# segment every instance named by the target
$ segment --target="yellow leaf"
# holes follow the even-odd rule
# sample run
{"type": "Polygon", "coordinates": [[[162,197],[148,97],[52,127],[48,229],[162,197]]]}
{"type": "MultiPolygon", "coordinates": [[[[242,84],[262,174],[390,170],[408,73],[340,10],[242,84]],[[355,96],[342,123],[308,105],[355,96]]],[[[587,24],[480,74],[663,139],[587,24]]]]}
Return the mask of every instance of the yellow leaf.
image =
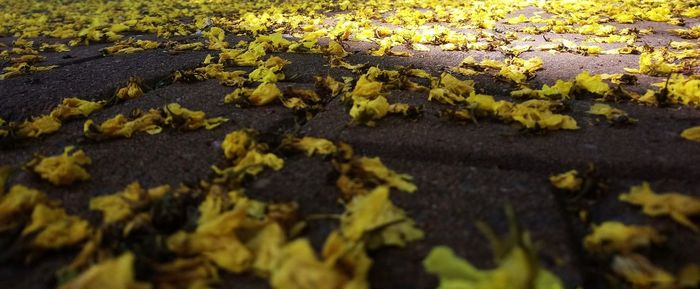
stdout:
{"type": "Polygon", "coordinates": [[[254,90],[255,89],[245,88],[236,88],[235,90],[225,96],[224,97],[224,103],[237,103],[245,98],[246,99],[251,95],[254,90]]]}

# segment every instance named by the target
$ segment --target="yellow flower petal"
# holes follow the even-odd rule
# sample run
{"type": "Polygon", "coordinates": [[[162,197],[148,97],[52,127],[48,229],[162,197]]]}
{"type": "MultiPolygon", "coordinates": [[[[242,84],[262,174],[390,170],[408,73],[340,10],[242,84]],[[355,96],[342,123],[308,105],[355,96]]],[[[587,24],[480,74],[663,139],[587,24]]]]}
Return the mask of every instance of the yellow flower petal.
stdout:
{"type": "Polygon", "coordinates": [[[600,95],[605,95],[611,90],[608,84],[602,81],[601,75],[590,75],[588,71],[584,71],[576,76],[576,83],[575,81],[576,86],[581,88],[589,92],[600,95]]]}
{"type": "Polygon", "coordinates": [[[16,227],[21,219],[21,215],[32,211],[34,207],[41,203],[44,203],[48,201],[48,197],[43,193],[37,190],[26,187],[22,185],[13,185],[6,194],[0,195],[0,233],[16,227]]]}
{"type": "Polygon", "coordinates": [[[76,117],[86,117],[95,111],[100,109],[104,106],[104,102],[96,102],[83,100],[76,98],[67,98],[63,99],[62,103],[57,106],[51,111],[50,115],[55,118],[59,120],[65,120],[76,117]]]}
{"type": "Polygon", "coordinates": [[[627,122],[635,122],[636,120],[629,117],[626,112],[616,108],[614,108],[606,104],[596,103],[592,105],[587,113],[594,115],[604,116],[608,121],[612,123],[627,122]]]}
{"type": "Polygon", "coordinates": [[[550,181],[556,188],[565,190],[574,191],[579,190],[584,180],[578,177],[578,171],[574,170],[570,170],[570,171],[557,175],[550,176],[549,179],[550,181]]]}
{"type": "Polygon", "coordinates": [[[619,196],[619,200],[632,204],[642,206],[644,214],[654,217],[657,216],[669,215],[675,221],[697,232],[700,230],[688,217],[700,214],[700,199],[696,197],[675,193],[668,193],[656,194],[647,182],[643,182],[640,186],[632,186],[629,192],[619,196]]]}
{"type": "Polygon", "coordinates": [[[259,106],[265,105],[270,103],[278,99],[282,96],[282,92],[279,89],[276,84],[272,83],[262,83],[252,92],[248,98],[249,102],[254,105],[259,106]]]}
{"type": "Polygon", "coordinates": [[[374,99],[360,98],[353,98],[353,105],[350,111],[350,115],[354,122],[360,123],[364,124],[368,126],[375,126],[375,121],[384,117],[388,112],[389,106],[388,102],[384,96],[378,95],[374,99]]]}
{"type": "Polygon", "coordinates": [[[612,263],[612,270],[623,277],[628,282],[632,284],[636,288],[648,288],[652,287],[661,288],[675,288],[675,280],[674,276],[662,269],[654,265],[647,259],[644,256],[636,254],[629,254],[631,255],[617,256],[614,257],[612,263]]]}
{"type": "Polygon", "coordinates": [[[45,249],[55,249],[76,244],[81,241],[85,240],[88,236],[89,230],[89,226],[88,222],[75,216],[70,216],[66,214],[63,208],[51,208],[43,204],[38,204],[34,209],[31,218],[31,223],[22,231],[22,235],[36,234],[32,242],[32,246],[45,249]]]}
{"type": "Polygon", "coordinates": [[[685,139],[693,141],[700,142],[700,126],[696,126],[696,127],[687,128],[681,133],[681,137],[685,138],[685,139]]]}
{"type": "Polygon", "coordinates": [[[97,127],[90,119],[85,122],[83,128],[84,134],[89,137],[101,136],[106,137],[123,137],[130,138],[134,133],[141,132],[145,132],[149,134],[159,134],[163,129],[159,126],[163,121],[160,110],[152,109],[145,113],[140,112],[131,120],[121,114],[119,114],[112,118],[105,121],[97,127]]]}
{"type": "Polygon", "coordinates": [[[170,103],[165,106],[164,110],[167,116],[164,120],[164,124],[178,124],[180,129],[189,130],[193,130],[204,127],[208,130],[210,130],[229,120],[221,117],[207,119],[205,113],[202,111],[193,111],[183,107],[177,103],[170,103]]]}
{"type": "Polygon", "coordinates": [[[116,93],[117,98],[124,100],[132,99],[140,97],[144,95],[144,93],[140,85],[142,81],[137,78],[133,77],[129,79],[129,80],[126,86],[118,89],[116,93]]]}
{"type": "Polygon", "coordinates": [[[379,186],[366,195],[355,197],[348,205],[345,212],[341,218],[341,231],[343,236],[353,241],[358,241],[364,237],[369,238],[368,248],[374,248],[387,245],[402,246],[411,241],[423,238],[423,232],[415,227],[414,222],[406,216],[404,211],[392,204],[389,198],[389,188],[385,186],[379,186]]]}
{"type": "Polygon", "coordinates": [[[93,266],[68,283],[61,286],[59,289],[91,289],[95,288],[114,289],[126,289],[133,288],[135,284],[134,273],[134,254],[127,252],[116,258],[103,261],[93,266]]]}
{"type": "Polygon", "coordinates": [[[27,137],[38,137],[44,134],[49,134],[55,132],[59,130],[61,126],[60,120],[50,115],[45,115],[39,117],[33,118],[29,122],[29,120],[22,123],[19,128],[18,133],[20,136],[27,137]]]}
{"type": "Polygon", "coordinates": [[[326,139],[321,138],[309,137],[307,136],[299,139],[295,138],[289,138],[284,140],[283,143],[305,153],[309,157],[315,154],[322,155],[334,154],[336,151],[336,147],[334,143],[326,139]]]}
{"type": "Polygon", "coordinates": [[[598,225],[593,225],[593,231],[584,238],[584,246],[588,251],[595,252],[613,253],[613,252],[626,254],[631,252],[638,248],[650,246],[653,242],[657,244],[666,240],[654,227],[647,226],[627,225],[623,223],[612,221],[608,221],[598,225]]]}
{"type": "Polygon", "coordinates": [[[81,150],[79,150],[69,155],[69,154],[75,147],[66,147],[63,154],[44,158],[40,160],[33,170],[43,178],[47,180],[56,186],[69,185],[79,180],[88,180],[90,177],[89,173],[82,167],[91,164],[91,159],[81,150]]]}

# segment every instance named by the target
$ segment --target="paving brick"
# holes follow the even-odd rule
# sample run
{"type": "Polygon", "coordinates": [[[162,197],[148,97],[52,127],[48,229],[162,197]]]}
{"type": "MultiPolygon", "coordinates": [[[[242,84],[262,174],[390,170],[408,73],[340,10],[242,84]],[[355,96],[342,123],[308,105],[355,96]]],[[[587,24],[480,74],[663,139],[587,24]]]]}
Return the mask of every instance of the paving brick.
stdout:
{"type": "MultiPolygon", "coordinates": [[[[399,172],[411,174],[419,190],[415,193],[392,192],[392,200],[407,212],[426,233],[426,239],[409,244],[405,249],[381,249],[371,253],[375,262],[370,277],[373,288],[434,288],[437,280],[422,270],[421,263],[432,247],[439,245],[447,245],[455,249],[458,254],[471,260],[478,266],[485,267],[493,266],[491,252],[487,241],[474,225],[476,221],[484,221],[504,233],[507,226],[503,210],[506,203],[511,203],[524,227],[531,231],[533,239],[541,249],[540,256],[547,267],[552,269],[572,287],[582,281],[577,272],[576,253],[566,244],[571,244],[567,226],[550,191],[546,176],[521,172],[474,167],[464,162],[455,162],[450,164],[390,158],[379,155],[387,166],[399,172]]],[[[249,196],[276,201],[297,201],[300,205],[302,214],[325,214],[343,212],[336,201],[341,193],[334,187],[333,170],[329,163],[318,157],[311,159],[297,156],[287,160],[283,169],[279,172],[267,171],[251,184],[248,191],[249,196]]],[[[334,223],[316,221],[309,223],[310,237],[318,248],[334,223]]]]}
{"type": "Polygon", "coordinates": [[[20,120],[47,112],[64,98],[71,97],[77,97],[85,99],[106,99],[114,94],[117,88],[126,84],[127,80],[133,76],[141,77],[149,83],[154,84],[169,77],[170,73],[176,70],[197,66],[205,56],[205,51],[189,52],[173,55],[163,51],[148,51],[134,54],[109,56],[77,64],[63,66],[55,69],[0,81],[0,88],[3,92],[0,96],[0,114],[7,120],[20,120]]]}
{"type": "Polygon", "coordinates": [[[602,172],[611,176],[647,178],[651,179],[668,178],[688,179],[700,177],[697,171],[687,169],[700,161],[700,148],[695,143],[682,139],[679,135],[682,130],[696,124],[700,116],[693,108],[652,108],[631,104],[615,104],[638,120],[636,124],[622,127],[612,126],[598,118],[585,113],[593,102],[587,99],[573,102],[571,115],[577,120],[581,129],[574,131],[553,131],[545,133],[526,133],[516,124],[504,124],[488,118],[478,120],[478,124],[449,121],[436,115],[447,106],[426,102],[425,95],[394,92],[389,102],[406,101],[413,98],[413,103],[423,103],[425,110],[423,118],[416,121],[408,121],[400,117],[391,116],[379,121],[376,127],[346,125],[342,126],[328,124],[345,119],[345,124],[349,124],[348,108],[337,99],[307,125],[303,132],[309,134],[336,138],[354,145],[362,152],[416,160],[444,162],[464,161],[479,166],[529,171],[534,170],[549,173],[563,172],[571,168],[586,168],[590,162],[602,172]]]}

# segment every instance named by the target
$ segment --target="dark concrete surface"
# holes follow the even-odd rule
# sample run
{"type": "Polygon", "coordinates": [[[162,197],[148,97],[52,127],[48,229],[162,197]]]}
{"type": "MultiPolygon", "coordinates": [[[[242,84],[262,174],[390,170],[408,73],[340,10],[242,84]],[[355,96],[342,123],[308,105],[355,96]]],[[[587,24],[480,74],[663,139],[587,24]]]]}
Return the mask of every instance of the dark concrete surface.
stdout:
{"type": "MultiPolygon", "coordinates": [[[[420,262],[434,245],[447,245],[480,267],[493,266],[488,243],[473,224],[479,219],[505,231],[504,204],[511,203],[524,227],[531,231],[544,266],[554,271],[571,288],[581,285],[591,289],[606,285],[599,268],[608,266],[608,261],[588,256],[580,246],[590,224],[611,220],[654,225],[669,237],[668,243],[653,255],[654,262],[673,271],[686,262],[700,262],[700,237],[669,219],[644,217],[639,208],[617,201],[617,196],[633,185],[649,180],[658,191],[674,191],[700,196],[700,145],[679,138],[681,130],[700,123],[700,110],[687,107],[647,107],[631,103],[613,104],[640,121],[633,125],[614,126],[585,113],[594,101],[587,96],[573,101],[566,113],[576,118],[581,130],[540,133],[524,131],[516,124],[507,124],[486,117],[475,123],[461,123],[438,116],[447,106],[427,101],[426,94],[392,91],[389,102],[404,102],[423,108],[423,115],[415,120],[392,115],[378,122],[377,127],[349,126],[348,106],[335,97],[309,121],[302,121],[278,103],[263,107],[239,108],[223,102],[223,97],[234,89],[217,84],[216,80],[191,83],[166,83],[173,71],[196,67],[210,50],[172,54],[159,49],[128,55],[101,56],[98,45],[72,49],[70,61],[51,53],[46,64],[58,63],[59,68],[0,81],[0,116],[12,122],[45,113],[66,97],[106,100],[133,75],[142,78],[153,87],[143,97],[107,107],[89,117],[97,122],[137,109],[156,108],[175,101],[190,109],[206,111],[208,117],[223,116],[231,120],[213,130],[180,131],[168,127],[159,135],[138,134],[129,139],[94,141],[82,136],[83,119],[67,121],[57,133],[36,139],[0,139],[0,164],[20,167],[36,154],[48,155],[59,154],[66,145],[75,145],[92,158],[91,180],[62,188],[54,187],[27,170],[16,170],[9,182],[26,184],[46,192],[51,198],[62,201],[68,212],[96,221],[95,212],[88,212],[87,203],[92,196],[115,193],[137,179],[144,186],[192,184],[212,176],[211,166],[225,161],[219,145],[227,133],[238,128],[254,128],[277,139],[288,133],[321,137],[349,143],[359,155],[379,156],[389,168],[412,175],[419,190],[414,194],[395,192],[391,198],[411,216],[427,237],[402,249],[389,248],[370,253],[375,262],[369,278],[373,288],[419,289],[436,287],[436,279],[425,272],[420,262]],[[584,171],[592,164],[607,188],[585,202],[577,201],[551,187],[547,176],[574,168],[584,171]],[[583,208],[590,213],[590,222],[580,222],[577,212],[583,208]]],[[[334,182],[334,171],[328,159],[287,154],[283,170],[265,172],[247,185],[248,195],[267,201],[298,201],[302,215],[342,212],[334,182]]],[[[534,87],[560,79],[571,79],[584,69],[596,73],[618,73],[626,67],[637,68],[638,55],[614,55],[584,56],[566,53],[553,54],[535,51],[522,54],[520,58],[541,57],[546,65],[530,82],[534,87]]],[[[345,60],[351,63],[366,63],[384,68],[413,65],[437,76],[466,57],[504,59],[500,52],[416,52],[413,57],[371,57],[365,52],[372,45],[358,44],[348,50],[356,52],[345,60]]],[[[75,251],[47,255],[29,264],[3,262],[0,268],[0,288],[54,288],[53,274],[75,251]]],[[[279,87],[313,87],[314,75],[353,76],[348,70],[330,68],[322,55],[279,53],[293,63],[283,69],[288,78],[279,87]]],[[[478,90],[506,99],[515,87],[486,75],[473,76],[478,90]]],[[[221,288],[268,288],[266,282],[251,277],[225,274],[221,288]]],[[[336,223],[331,220],[317,220],[310,222],[307,233],[317,248],[336,223]]],[[[643,36],[638,42],[665,43],[670,35],[643,36]]],[[[636,89],[643,89],[662,78],[642,77],[636,89]]]]}

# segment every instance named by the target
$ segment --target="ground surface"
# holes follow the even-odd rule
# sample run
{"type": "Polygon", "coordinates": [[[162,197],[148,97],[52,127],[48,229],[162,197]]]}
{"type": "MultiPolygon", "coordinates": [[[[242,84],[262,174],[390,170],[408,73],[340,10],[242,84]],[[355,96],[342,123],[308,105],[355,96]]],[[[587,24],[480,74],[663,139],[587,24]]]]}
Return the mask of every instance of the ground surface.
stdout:
{"type": "MultiPolygon", "coordinates": [[[[449,105],[427,100],[427,92],[391,91],[387,97],[390,103],[401,102],[423,108],[420,117],[386,116],[373,127],[351,123],[348,104],[338,97],[328,97],[322,108],[306,120],[278,102],[258,107],[237,107],[223,102],[223,97],[234,90],[215,79],[185,83],[171,81],[172,72],[200,67],[205,56],[220,53],[211,49],[173,53],[161,48],[125,55],[104,55],[102,50],[108,43],[74,47],[68,52],[42,52],[46,59],[41,65],[59,65],[54,69],[0,80],[0,117],[15,123],[46,113],[67,97],[106,101],[133,76],[143,78],[145,95],[128,101],[112,102],[89,116],[97,124],[120,113],[128,115],[133,109],[159,108],[174,101],[189,109],[204,111],[208,117],[221,116],[230,120],[215,129],[186,131],[166,127],[160,135],[136,134],[132,137],[96,141],[83,136],[84,119],[66,120],[58,132],[36,138],[6,137],[0,140],[0,164],[16,167],[7,184],[22,184],[44,191],[51,199],[60,200],[69,214],[77,215],[97,226],[100,215],[86,206],[91,197],[116,193],[135,180],[147,188],[165,184],[194,186],[215,176],[210,166],[227,162],[219,146],[228,132],[251,127],[275,143],[288,134],[318,137],[351,145],[357,155],[378,156],[388,168],[411,175],[417,188],[416,194],[392,193],[392,199],[425,232],[425,238],[408,243],[405,248],[384,248],[368,253],[374,262],[368,279],[372,288],[436,288],[438,279],[425,271],[421,262],[435,245],[446,245],[479,268],[495,267],[487,241],[474,224],[480,219],[504,233],[506,226],[503,207],[511,203],[522,226],[531,232],[542,265],[560,277],[567,288],[599,288],[625,286],[623,281],[613,281],[609,257],[593,255],[582,248],[582,240],[590,231],[590,225],[612,220],[633,224],[653,225],[667,237],[666,243],[644,252],[653,263],[670,272],[677,272],[685,263],[700,263],[700,235],[666,217],[654,218],[643,215],[639,207],[618,201],[618,195],[647,180],[658,192],[673,191],[696,196],[700,195],[700,144],[679,137],[682,130],[700,123],[700,111],[690,106],[647,106],[627,100],[613,105],[639,121],[628,125],[611,125],[602,118],[585,113],[595,101],[590,95],[569,100],[567,114],[576,119],[580,130],[527,131],[517,124],[486,118],[473,122],[456,121],[443,115],[449,105]],[[58,155],[70,144],[82,149],[93,161],[87,168],[91,179],[58,188],[22,166],[36,155],[58,155]],[[547,177],[573,169],[583,172],[590,171],[601,186],[581,198],[553,187],[547,177]],[[589,215],[583,221],[578,214],[582,209],[589,215]]],[[[267,170],[243,184],[248,196],[268,202],[298,202],[300,215],[342,213],[335,181],[336,174],[329,157],[278,153],[286,160],[281,171],[267,170]]],[[[80,246],[45,253],[27,262],[16,233],[0,239],[0,288],[56,288],[55,271],[73,259],[80,246]]],[[[585,69],[593,73],[625,73],[624,68],[638,68],[639,55],[583,55],[572,53],[551,53],[537,50],[520,53],[519,58],[540,57],[545,64],[527,83],[534,88],[563,79],[572,79],[585,69]]],[[[413,52],[411,57],[369,55],[377,45],[347,40],[345,49],[352,53],[343,60],[353,64],[364,63],[386,69],[410,65],[436,76],[458,65],[467,56],[500,60],[509,56],[500,51],[442,51],[435,45],[427,52],[413,52]]],[[[331,67],[325,55],[303,53],[269,52],[292,62],[282,70],[288,79],[277,82],[279,87],[314,88],[314,75],[359,77],[348,69],[331,67]]],[[[642,29],[653,27],[656,33],[639,37],[633,44],[659,46],[684,40],[666,31],[680,27],[660,22],[642,21],[614,26],[642,29]]],[[[486,74],[458,78],[475,80],[476,91],[516,102],[509,94],[516,86],[486,74]]],[[[264,279],[222,272],[219,288],[268,288],[264,279]]],[[[336,224],[335,220],[310,220],[305,234],[318,249],[336,224]]],[[[585,35],[544,32],[523,43],[536,46],[558,37],[583,42],[585,35]]],[[[639,83],[627,88],[640,92],[666,77],[638,75],[639,83]]],[[[541,15],[541,8],[529,7],[510,12],[507,17],[541,15]]],[[[493,30],[501,35],[518,27],[501,20],[493,30]]],[[[205,41],[206,37],[197,35],[177,39],[184,42],[205,41]]],[[[133,33],[133,38],[164,40],[153,35],[133,33]]],[[[252,37],[226,35],[229,44],[252,37]]],[[[698,24],[698,18],[685,18],[686,28],[698,24]]],[[[8,36],[0,40],[8,46],[17,38],[8,36]]],[[[229,64],[226,70],[253,69],[229,64]]],[[[608,50],[625,44],[599,44],[608,50]]]]}

